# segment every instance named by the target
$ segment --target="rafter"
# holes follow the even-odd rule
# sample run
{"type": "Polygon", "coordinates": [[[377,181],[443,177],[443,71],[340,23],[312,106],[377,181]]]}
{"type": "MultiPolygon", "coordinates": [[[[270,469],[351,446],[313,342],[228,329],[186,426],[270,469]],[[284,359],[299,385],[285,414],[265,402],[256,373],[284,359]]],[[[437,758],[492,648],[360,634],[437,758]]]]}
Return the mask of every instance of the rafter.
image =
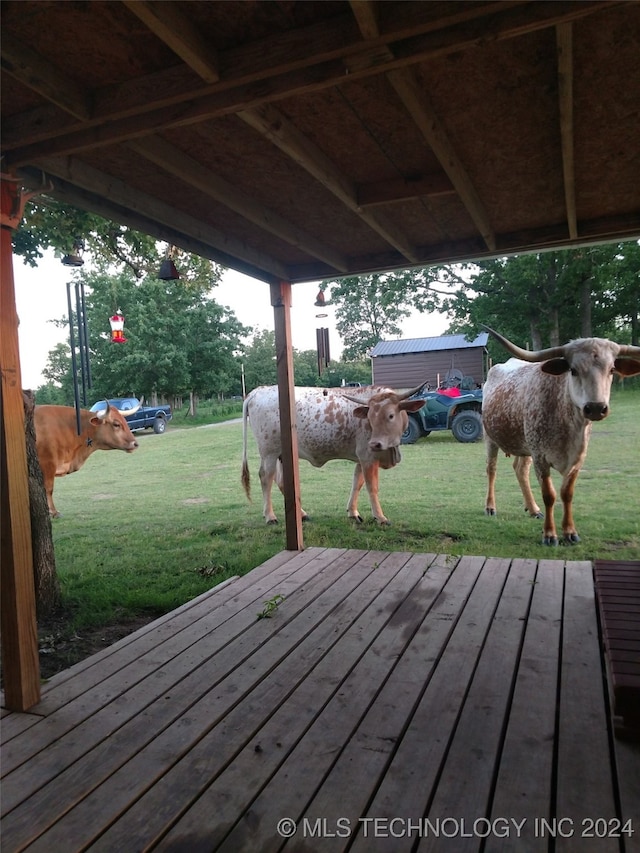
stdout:
{"type": "Polygon", "coordinates": [[[303,134],[281,113],[273,107],[264,106],[256,109],[241,111],[237,116],[268,139],[317,180],[347,207],[395,248],[409,261],[418,263],[418,256],[414,248],[400,231],[389,221],[369,211],[363,210],[359,204],[356,185],[336,167],[334,163],[312,142],[303,134]]]}
{"type": "MultiPolygon", "coordinates": [[[[219,250],[229,256],[241,258],[249,263],[286,279],[288,275],[286,267],[266,254],[256,251],[246,243],[203,223],[199,220],[152,196],[129,186],[118,179],[72,158],[44,159],[38,164],[48,176],[58,177],[76,187],[108,200],[109,204],[140,215],[151,222],[160,223],[170,228],[178,230],[202,243],[219,250]]],[[[118,222],[120,218],[116,213],[114,219],[118,222]]]]}
{"type": "Polygon", "coordinates": [[[569,234],[570,238],[575,240],[578,236],[575,187],[574,143],[573,102],[573,59],[572,24],[561,24],[556,27],[556,35],[558,63],[559,110],[565,201],[569,234]]]}
{"type": "Polygon", "coordinates": [[[177,3],[172,0],[151,3],[146,0],[122,0],[125,6],[144,23],[147,27],[184,61],[192,70],[208,83],[217,83],[220,78],[216,51],[207,45],[191,22],[180,10],[177,3]]]}
{"type": "Polygon", "coordinates": [[[394,179],[357,185],[357,198],[359,206],[363,208],[379,206],[402,202],[413,199],[451,195],[456,192],[450,180],[444,172],[436,174],[394,179]]]}
{"type": "MultiPolygon", "coordinates": [[[[109,123],[101,138],[108,139],[111,132],[118,135],[118,120],[148,113],[147,123],[159,128],[175,123],[199,120],[243,108],[250,97],[255,104],[272,102],[305,91],[316,91],[344,82],[345,59],[351,79],[357,79],[479,46],[489,40],[507,39],[591,14],[604,6],[615,5],[615,0],[595,0],[588,2],[559,0],[549,4],[514,4],[508,0],[500,2],[472,4],[463,10],[434,21],[428,13],[429,4],[413,3],[394,5],[394,24],[388,24],[378,38],[366,43],[369,49],[363,53],[363,40],[352,16],[342,16],[319,27],[305,28],[269,40],[262,50],[254,43],[222,52],[219,58],[222,80],[216,85],[195,84],[192,68],[180,66],[93,92],[94,117],[84,128],[109,123]],[[393,47],[395,58],[384,58],[374,47],[388,45],[393,47]]],[[[3,146],[7,150],[56,137],[69,137],[70,145],[84,127],[65,123],[41,107],[13,117],[3,128],[3,146]]],[[[59,153],[69,153],[76,149],[59,142],[59,153]]]]}
{"type": "Polygon", "coordinates": [[[36,91],[45,98],[76,118],[84,121],[91,118],[91,99],[88,93],[39,54],[25,46],[5,37],[1,45],[2,66],[5,71],[24,85],[36,91]]]}
{"type": "Polygon", "coordinates": [[[448,137],[445,129],[435,111],[426,92],[418,87],[412,70],[404,69],[391,72],[387,75],[390,82],[451,181],[464,205],[490,250],[495,250],[496,246],[495,236],[487,214],[474,186],[448,137]]]}
{"type": "Polygon", "coordinates": [[[321,260],[339,272],[346,272],[349,268],[347,259],[344,255],[323,244],[312,235],[304,231],[254,200],[235,186],[214,174],[195,160],[164,140],[156,136],[129,143],[132,149],[164,170],[219,202],[252,222],[269,233],[321,260]]]}
{"type": "Polygon", "coordinates": [[[368,40],[378,38],[380,32],[375,5],[369,0],[350,0],[350,6],[358,25],[363,38],[368,40]]]}

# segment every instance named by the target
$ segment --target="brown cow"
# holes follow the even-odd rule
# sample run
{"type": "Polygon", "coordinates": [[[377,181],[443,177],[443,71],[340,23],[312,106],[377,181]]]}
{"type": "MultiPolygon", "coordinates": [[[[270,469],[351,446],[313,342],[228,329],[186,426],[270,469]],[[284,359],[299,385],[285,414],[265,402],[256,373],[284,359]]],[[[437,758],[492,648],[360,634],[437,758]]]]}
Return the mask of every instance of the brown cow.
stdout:
{"type": "Polygon", "coordinates": [[[53,502],[54,477],[61,477],[79,470],[95,450],[119,449],[131,453],[137,448],[138,444],[123,415],[118,409],[108,405],[102,410],[96,413],[80,409],[81,435],[77,434],[76,413],[75,408],[55,405],[36,405],[34,412],[34,420],[36,435],[36,448],[43,475],[50,515],[55,518],[60,515],[53,502]]]}

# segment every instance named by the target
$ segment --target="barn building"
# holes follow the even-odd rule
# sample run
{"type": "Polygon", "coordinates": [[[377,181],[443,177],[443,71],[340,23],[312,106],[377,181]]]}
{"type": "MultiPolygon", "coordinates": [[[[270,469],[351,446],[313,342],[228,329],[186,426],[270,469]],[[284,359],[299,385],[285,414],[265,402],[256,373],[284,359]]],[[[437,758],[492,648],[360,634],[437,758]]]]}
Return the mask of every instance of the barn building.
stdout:
{"type": "Polygon", "coordinates": [[[378,342],[371,352],[373,383],[398,388],[415,386],[422,382],[428,382],[434,390],[442,384],[455,384],[467,388],[475,388],[483,383],[487,372],[487,333],[482,333],[471,341],[461,334],[378,342]]]}

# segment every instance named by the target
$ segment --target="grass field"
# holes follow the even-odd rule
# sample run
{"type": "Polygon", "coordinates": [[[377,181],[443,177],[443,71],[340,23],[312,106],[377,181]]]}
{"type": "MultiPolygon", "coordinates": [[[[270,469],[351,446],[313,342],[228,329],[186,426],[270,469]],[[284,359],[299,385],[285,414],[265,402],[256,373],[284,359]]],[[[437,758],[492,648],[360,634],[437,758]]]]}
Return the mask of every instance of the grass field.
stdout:
{"type": "MultiPolygon", "coordinates": [[[[169,427],[164,435],[141,434],[139,449],[131,456],[116,452],[96,452],[81,471],[56,481],[55,501],[63,517],[53,521],[57,567],[67,608],[72,614],[72,631],[137,616],[164,613],[232,575],[244,573],[284,548],[284,524],[268,527],[262,519],[257,450],[251,434],[249,440],[253,503],[247,502],[240,483],[243,427],[238,423],[183,430],[169,427]]],[[[553,550],[540,545],[541,522],[527,517],[509,459],[499,459],[497,487],[498,517],[484,516],[485,483],[484,444],[459,444],[450,433],[436,433],[402,449],[403,461],[393,470],[380,472],[380,499],[391,526],[382,529],[374,524],[364,488],[359,505],[365,524],[357,525],[346,518],[353,463],[335,461],[318,470],[303,461],[300,466],[303,505],[312,518],[304,527],[305,545],[517,557],[584,559],[603,558],[640,559],[640,444],[638,428],[640,393],[635,390],[614,393],[610,418],[594,427],[589,453],[576,489],[575,516],[582,543],[553,550]]],[[[274,489],[275,510],[283,519],[282,496],[274,489]]],[[[559,525],[562,508],[556,505],[556,520],[559,525]]],[[[533,492],[541,504],[537,482],[533,492]]]]}

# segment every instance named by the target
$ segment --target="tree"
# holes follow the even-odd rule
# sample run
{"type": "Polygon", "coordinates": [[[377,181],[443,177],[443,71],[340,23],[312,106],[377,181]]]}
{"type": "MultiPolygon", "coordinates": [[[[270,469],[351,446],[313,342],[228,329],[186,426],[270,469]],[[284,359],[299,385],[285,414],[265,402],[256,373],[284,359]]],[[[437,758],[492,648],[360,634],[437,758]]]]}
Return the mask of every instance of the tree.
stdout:
{"type": "Polygon", "coordinates": [[[246,388],[248,392],[259,385],[270,385],[277,384],[277,372],[275,338],[275,332],[271,330],[259,330],[253,337],[252,341],[244,348],[243,359],[246,388]]]}
{"type": "Polygon", "coordinates": [[[189,369],[190,415],[196,414],[198,396],[208,394],[229,394],[238,389],[238,381],[241,373],[236,354],[241,345],[239,340],[250,330],[243,326],[231,312],[211,300],[203,300],[189,308],[185,315],[186,321],[185,332],[186,354],[189,369]]]}
{"type": "Polygon", "coordinates": [[[399,336],[401,331],[398,321],[409,315],[404,293],[399,286],[399,277],[392,273],[376,274],[353,276],[327,282],[325,286],[331,286],[331,300],[336,306],[336,327],[344,345],[342,358],[348,361],[365,357],[373,346],[386,335],[399,336]]]}
{"type": "MultiPolygon", "coordinates": [[[[238,322],[233,313],[219,305],[204,290],[210,283],[182,279],[165,281],[149,276],[137,282],[129,269],[117,275],[93,273],[82,276],[85,285],[94,398],[133,395],[153,400],[159,395],[167,398],[189,393],[194,405],[199,394],[227,393],[238,370],[234,354],[241,347],[241,337],[250,330],[238,322]],[[110,342],[108,317],[120,308],[125,316],[126,344],[114,344],[110,342]]],[[[58,382],[66,391],[69,404],[74,401],[69,347],[61,343],[51,354],[45,373],[49,380],[58,382]]]]}
{"type": "Polygon", "coordinates": [[[322,291],[331,286],[331,300],[336,306],[337,329],[344,344],[342,361],[357,361],[368,356],[369,352],[380,340],[391,337],[399,337],[402,333],[398,322],[415,310],[423,313],[440,311],[444,300],[452,295],[453,289],[466,283],[466,271],[471,265],[456,265],[419,268],[360,276],[354,276],[328,281],[321,286],[322,291]]]}
{"type": "Polygon", "coordinates": [[[637,242],[520,256],[478,262],[476,273],[460,286],[454,295],[443,302],[443,307],[454,320],[451,329],[476,334],[481,323],[491,325],[513,340],[525,343],[536,349],[581,337],[597,336],[614,338],[629,343],[638,332],[640,249],[637,242]]]}

